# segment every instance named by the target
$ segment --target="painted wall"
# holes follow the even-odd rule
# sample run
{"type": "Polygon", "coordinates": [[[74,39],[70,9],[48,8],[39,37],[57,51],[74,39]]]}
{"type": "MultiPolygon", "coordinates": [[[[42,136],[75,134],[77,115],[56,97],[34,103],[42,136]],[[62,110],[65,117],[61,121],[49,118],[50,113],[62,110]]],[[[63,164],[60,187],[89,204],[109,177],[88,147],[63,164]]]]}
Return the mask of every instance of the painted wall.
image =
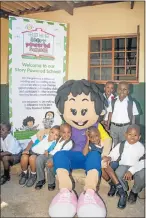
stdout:
{"type": "MultiPolygon", "coordinates": [[[[45,20],[56,21],[61,22],[68,23],[69,27],[68,36],[69,36],[68,49],[68,79],[80,79],[84,78],[87,79],[88,61],[88,40],[89,36],[100,36],[111,35],[132,34],[137,32],[137,25],[140,25],[140,46],[139,69],[139,80],[140,84],[133,86],[133,91],[132,96],[140,103],[142,111],[142,115],[140,117],[140,123],[142,127],[143,137],[144,135],[144,111],[145,107],[144,98],[144,2],[135,2],[134,9],[130,9],[130,2],[124,2],[122,3],[118,3],[88,7],[79,8],[74,10],[74,15],[72,16],[65,11],[61,10],[54,12],[50,12],[25,15],[27,17],[45,20]]],[[[1,84],[7,84],[8,80],[7,70],[8,68],[8,20],[4,19],[1,19],[1,84]]],[[[1,104],[3,107],[3,111],[2,116],[4,120],[8,120],[8,85],[1,85],[1,92],[3,96],[1,99],[1,104]]]]}
{"type": "Polygon", "coordinates": [[[4,19],[0,19],[0,23],[1,31],[0,41],[1,45],[0,44],[1,50],[1,63],[0,61],[1,65],[1,74],[0,72],[1,79],[0,77],[1,84],[7,84],[8,82],[8,20],[4,19]]]}
{"type": "MultiPolygon", "coordinates": [[[[74,10],[74,15],[72,16],[66,12],[61,10],[54,12],[49,12],[25,15],[25,17],[35,18],[39,19],[56,21],[61,22],[68,23],[69,25],[68,63],[68,79],[80,79],[84,78],[87,79],[88,63],[88,40],[89,36],[95,36],[116,35],[136,33],[137,31],[137,25],[140,25],[140,58],[139,69],[140,77],[139,81],[144,83],[144,2],[135,2],[134,9],[130,9],[130,2],[122,2],[124,3],[119,3],[100,5],[91,7],[87,7],[79,8],[74,10]]],[[[7,71],[8,49],[8,25],[7,20],[2,19],[2,32],[1,30],[2,38],[1,36],[2,44],[2,64],[1,68],[2,70],[2,74],[1,83],[3,84],[7,82],[7,71]]]]}

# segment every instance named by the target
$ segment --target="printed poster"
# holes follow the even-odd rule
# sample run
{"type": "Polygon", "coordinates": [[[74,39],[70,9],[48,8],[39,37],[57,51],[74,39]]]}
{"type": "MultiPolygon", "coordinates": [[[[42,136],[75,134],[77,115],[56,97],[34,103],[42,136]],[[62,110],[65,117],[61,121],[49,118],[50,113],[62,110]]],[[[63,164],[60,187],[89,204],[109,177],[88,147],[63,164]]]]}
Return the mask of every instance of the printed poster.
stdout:
{"type": "Polygon", "coordinates": [[[29,139],[33,135],[40,129],[48,128],[54,125],[60,125],[62,121],[54,102],[57,89],[62,85],[65,80],[66,72],[66,53],[67,31],[67,24],[55,22],[10,16],[9,19],[9,87],[9,102],[10,120],[13,126],[13,132],[15,137],[19,140],[29,139]]]}

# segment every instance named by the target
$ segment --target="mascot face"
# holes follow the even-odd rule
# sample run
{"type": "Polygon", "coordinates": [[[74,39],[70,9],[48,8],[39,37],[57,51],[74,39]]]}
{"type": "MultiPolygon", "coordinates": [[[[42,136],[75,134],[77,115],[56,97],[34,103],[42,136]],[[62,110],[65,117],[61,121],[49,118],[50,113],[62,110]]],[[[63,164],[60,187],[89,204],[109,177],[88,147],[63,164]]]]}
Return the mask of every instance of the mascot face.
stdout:
{"type": "Polygon", "coordinates": [[[99,116],[102,114],[104,108],[105,100],[97,84],[91,82],[83,79],[84,80],[69,80],[64,83],[57,91],[57,94],[55,98],[56,107],[57,107],[64,121],[71,125],[73,127],[80,130],[85,129],[89,127],[94,125],[98,120],[99,116]]]}
{"type": "Polygon", "coordinates": [[[70,93],[68,97],[67,101],[65,101],[64,109],[64,113],[63,116],[65,121],[73,127],[77,128],[78,129],[84,129],[89,127],[96,123],[96,120],[97,122],[99,116],[96,114],[95,109],[94,101],[91,101],[91,99],[90,94],[86,95],[83,93],[75,97],[70,93]]]}

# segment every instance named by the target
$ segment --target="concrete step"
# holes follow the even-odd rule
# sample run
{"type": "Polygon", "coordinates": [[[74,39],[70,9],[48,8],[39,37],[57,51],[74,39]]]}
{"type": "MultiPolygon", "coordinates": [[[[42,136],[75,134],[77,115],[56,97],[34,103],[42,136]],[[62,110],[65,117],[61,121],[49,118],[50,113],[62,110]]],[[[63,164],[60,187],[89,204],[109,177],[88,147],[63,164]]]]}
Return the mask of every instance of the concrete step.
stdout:
{"type": "MultiPolygon", "coordinates": [[[[82,185],[86,184],[85,183],[85,179],[86,175],[84,170],[80,169],[78,170],[73,170],[72,174],[74,181],[80,183],[82,185]]],[[[21,168],[20,163],[17,164],[11,167],[11,175],[20,175],[21,171],[21,168]]],[[[108,186],[110,185],[103,179],[101,179],[101,185],[108,186]]],[[[139,198],[145,198],[145,192],[143,191],[138,195],[142,196],[139,198]]],[[[129,184],[129,188],[131,189],[133,185],[133,181],[129,181],[128,184],[129,184]]],[[[1,172],[3,172],[3,166],[1,163],[1,172]]]]}

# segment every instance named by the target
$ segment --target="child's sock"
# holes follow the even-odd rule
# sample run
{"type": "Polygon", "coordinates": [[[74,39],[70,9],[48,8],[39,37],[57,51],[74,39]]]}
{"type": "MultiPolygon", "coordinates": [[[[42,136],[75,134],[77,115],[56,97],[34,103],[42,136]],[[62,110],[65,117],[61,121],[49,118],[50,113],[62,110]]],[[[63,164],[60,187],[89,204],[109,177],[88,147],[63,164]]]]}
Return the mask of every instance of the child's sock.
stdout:
{"type": "Polygon", "coordinates": [[[9,174],[9,168],[8,170],[4,170],[4,175],[7,177],[11,176],[9,174]]]}
{"type": "Polygon", "coordinates": [[[125,193],[125,192],[121,184],[119,182],[117,185],[116,183],[116,187],[118,191],[118,192],[120,195],[124,193],[125,193]]]}
{"type": "Polygon", "coordinates": [[[31,174],[36,174],[36,172],[32,172],[31,170],[31,174]]]}
{"type": "Polygon", "coordinates": [[[27,170],[26,170],[22,172],[26,173],[24,174],[27,174],[27,170]]]}

